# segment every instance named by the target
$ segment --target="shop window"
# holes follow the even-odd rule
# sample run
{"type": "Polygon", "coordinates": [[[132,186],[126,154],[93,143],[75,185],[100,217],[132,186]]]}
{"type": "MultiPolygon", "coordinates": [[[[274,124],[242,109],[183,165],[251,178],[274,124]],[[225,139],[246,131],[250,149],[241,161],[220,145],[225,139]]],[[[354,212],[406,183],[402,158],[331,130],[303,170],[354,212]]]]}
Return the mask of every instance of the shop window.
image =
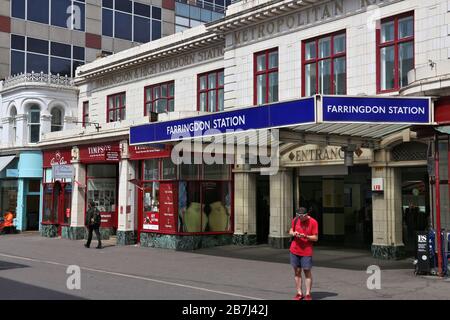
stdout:
{"type": "Polygon", "coordinates": [[[16,214],[17,202],[18,184],[18,180],[2,180],[0,183],[0,213],[3,218],[5,213],[10,212],[15,216],[16,214]]]}
{"type": "Polygon", "coordinates": [[[90,123],[89,112],[89,103],[90,102],[86,101],[84,103],[83,101],[82,122],[82,126],[85,127],[86,127],[86,125],[90,123]]]}
{"type": "Polygon", "coordinates": [[[198,111],[210,112],[223,111],[224,107],[224,73],[223,69],[199,75],[198,78],[198,111]]]}
{"type": "Polygon", "coordinates": [[[174,111],[174,81],[153,85],[145,88],[145,104],[144,115],[147,116],[151,112],[159,113],[170,112],[174,111]]]}
{"type": "Polygon", "coordinates": [[[93,201],[100,212],[105,213],[115,213],[116,209],[116,203],[117,199],[116,195],[117,189],[117,165],[105,165],[88,165],[87,192],[87,203],[93,201]]]}
{"type": "Polygon", "coordinates": [[[161,161],[162,173],[162,180],[176,180],[177,178],[177,167],[170,158],[166,158],[161,161]]]}
{"type": "Polygon", "coordinates": [[[346,33],[343,31],[336,33],[309,40],[303,41],[302,52],[303,69],[302,92],[302,96],[311,96],[315,94],[346,94],[346,33]]]}
{"type": "Polygon", "coordinates": [[[51,111],[51,132],[63,131],[63,115],[62,111],[58,108],[53,108],[51,111]]]}
{"type": "Polygon", "coordinates": [[[141,229],[149,231],[154,231],[188,233],[220,233],[232,231],[231,222],[231,165],[174,165],[170,158],[147,160],[143,161],[142,174],[142,224],[141,229]],[[180,174],[177,179],[177,170],[180,174]],[[178,220],[175,214],[178,213],[178,220]]]}
{"type": "Polygon", "coordinates": [[[29,111],[28,119],[29,135],[29,142],[32,143],[36,143],[40,141],[40,108],[37,106],[32,106],[29,111]]]}
{"type": "Polygon", "coordinates": [[[180,180],[199,180],[200,174],[200,170],[201,166],[199,165],[182,164],[181,166],[180,164],[180,180]]]}
{"type": "Polygon", "coordinates": [[[258,105],[275,102],[278,101],[278,48],[275,49],[267,50],[263,52],[256,53],[254,56],[254,76],[255,94],[254,103],[258,105]]]}
{"type": "Polygon", "coordinates": [[[55,212],[53,212],[53,184],[45,184],[43,188],[43,217],[42,221],[45,223],[53,223],[57,221],[55,212]]]}
{"type": "Polygon", "coordinates": [[[126,94],[124,93],[119,93],[121,94],[117,94],[109,96],[108,95],[107,102],[107,122],[115,122],[125,120],[126,108],[126,94]]]}
{"type": "Polygon", "coordinates": [[[414,68],[414,13],[407,13],[401,15],[388,18],[381,21],[381,27],[377,32],[377,89],[378,93],[384,92],[397,91],[408,84],[407,79],[407,73],[414,68]]]}
{"type": "Polygon", "coordinates": [[[226,232],[231,231],[231,193],[230,182],[213,182],[191,181],[179,181],[179,232],[195,233],[202,232],[226,232]]]}

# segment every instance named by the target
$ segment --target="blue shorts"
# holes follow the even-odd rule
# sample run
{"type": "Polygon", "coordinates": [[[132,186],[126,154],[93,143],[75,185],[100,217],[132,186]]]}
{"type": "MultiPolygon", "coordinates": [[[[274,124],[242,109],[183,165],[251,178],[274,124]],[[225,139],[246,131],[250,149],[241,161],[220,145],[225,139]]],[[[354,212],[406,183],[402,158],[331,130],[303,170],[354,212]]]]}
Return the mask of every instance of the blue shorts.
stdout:
{"type": "Polygon", "coordinates": [[[299,256],[292,253],[290,253],[290,262],[293,268],[300,268],[305,270],[309,270],[312,269],[312,256],[299,256]]]}

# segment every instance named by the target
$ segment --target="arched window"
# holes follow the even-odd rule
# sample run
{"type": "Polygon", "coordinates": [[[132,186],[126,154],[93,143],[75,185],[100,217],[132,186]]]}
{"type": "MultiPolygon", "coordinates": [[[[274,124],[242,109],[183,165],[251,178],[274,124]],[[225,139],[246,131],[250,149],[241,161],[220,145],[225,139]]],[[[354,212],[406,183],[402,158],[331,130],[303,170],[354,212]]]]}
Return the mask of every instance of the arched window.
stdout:
{"type": "Polygon", "coordinates": [[[17,134],[17,126],[16,121],[17,111],[15,107],[14,106],[11,108],[10,115],[10,122],[11,126],[10,137],[10,141],[12,145],[14,145],[16,144],[17,134]]]}
{"type": "Polygon", "coordinates": [[[31,143],[35,143],[39,142],[40,138],[40,109],[38,106],[34,105],[29,109],[28,119],[29,133],[29,142],[31,143]]]}
{"type": "Polygon", "coordinates": [[[53,132],[62,131],[63,127],[62,111],[58,108],[53,108],[51,111],[51,132],[53,132]]]}

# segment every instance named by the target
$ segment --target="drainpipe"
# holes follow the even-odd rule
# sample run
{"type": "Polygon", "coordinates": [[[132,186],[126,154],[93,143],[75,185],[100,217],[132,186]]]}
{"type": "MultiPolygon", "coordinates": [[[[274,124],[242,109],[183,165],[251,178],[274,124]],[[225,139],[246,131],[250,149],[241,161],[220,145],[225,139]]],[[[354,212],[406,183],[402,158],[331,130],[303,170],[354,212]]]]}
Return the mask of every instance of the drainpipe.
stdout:
{"type": "Polygon", "coordinates": [[[436,226],[438,254],[438,276],[441,277],[443,276],[442,271],[442,262],[443,264],[442,258],[441,235],[441,221],[440,198],[440,188],[439,165],[439,142],[438,135],[435,135],[435,178],[436,210],[436,226]]]}

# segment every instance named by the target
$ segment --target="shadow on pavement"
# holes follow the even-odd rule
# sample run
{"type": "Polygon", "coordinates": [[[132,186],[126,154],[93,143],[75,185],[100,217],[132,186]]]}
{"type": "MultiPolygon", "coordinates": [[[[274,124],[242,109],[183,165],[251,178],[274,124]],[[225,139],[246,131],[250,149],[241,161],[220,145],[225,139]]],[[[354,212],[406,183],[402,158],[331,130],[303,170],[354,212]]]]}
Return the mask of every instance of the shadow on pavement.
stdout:
{"type": "Polygon", "coordinates": [[[13,263],[4,261],[0,261],[0,271],[5,270],[15,269],[24,268],[28,268],[29,266],[13,263]]]}
{"type": "Polygon", "coordinates": [[[85,300],[79,297],[35,286],[15,281],[0,277],[0,300],[85,300]]]}
{"type": "Polygon", "coordinates": [[[315,291],[311,293],[313,300],[320,300],[325,299],[330,297],[334,297],[338,296],[338,294],[333,292],[317,292],[315,291]]]}
{"type": "MultiPolygon", "coordinates": [[[[367,266],[378,265],[381,269],[390,270],[410,269],[413,270],[412,259],[394,260],[385,260],[373,258],[370,252],[362,250],[330,247],[316,247],[314,250],[313,263],[315,267],[334,268],[348,270],[367,270],[367,266]]],[[[289,264],[289,249],[275,249],[267,245],[243,246],[230,245],[226,246],[200,249],[193,251],[193,253],[214,256],[240,259],[269,262],[278,263],[289,264]]]]}

